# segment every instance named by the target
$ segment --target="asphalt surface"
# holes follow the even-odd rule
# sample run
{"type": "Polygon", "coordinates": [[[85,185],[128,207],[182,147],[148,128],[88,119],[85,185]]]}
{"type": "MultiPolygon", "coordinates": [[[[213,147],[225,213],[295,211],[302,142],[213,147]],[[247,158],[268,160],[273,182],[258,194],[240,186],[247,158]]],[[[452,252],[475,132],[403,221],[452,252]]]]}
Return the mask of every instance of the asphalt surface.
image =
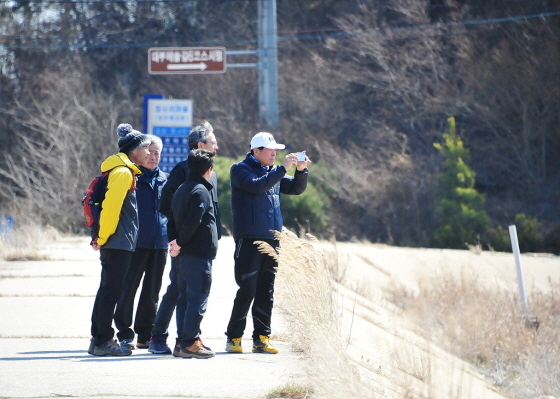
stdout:
{"type": "MultiPolygon", "coordinates": [[[[275,390],[291,385],[305,385],[305,366],[301,354],[291,351],[288,329],[279,311],[274,310],[271,342],[280,350],[278,354],[252,354],[251,330],[252,322],[250,318],[243,343],[244,354],[225,353],[225,330],[236,289],[233,274],[233,240],[229,237],[222,238],[213,269],[213,282],[207,312],[201,327],[203,342],[217,353],[212,359],[184,359],[166,355],[154,355],[143,349],[136,349],[130,357],[100,357],[88,355],[90,320],[95,294],[99,285],[100,267],[97,253],[89,247],[87,238],[63,238],[40,251],[49,256],[49,260],[19,262],[0,262],[0,398],[50,398],[57,397],[90,398],[94,397],[113,398],[133,397],[138,398],[266,398],[275,390]]],[[[169,343],[174,342],[176,325],[173,318],[169,343]]],[[[161,293],[165,292],[168,281],[169,261],[161,293]]]]}

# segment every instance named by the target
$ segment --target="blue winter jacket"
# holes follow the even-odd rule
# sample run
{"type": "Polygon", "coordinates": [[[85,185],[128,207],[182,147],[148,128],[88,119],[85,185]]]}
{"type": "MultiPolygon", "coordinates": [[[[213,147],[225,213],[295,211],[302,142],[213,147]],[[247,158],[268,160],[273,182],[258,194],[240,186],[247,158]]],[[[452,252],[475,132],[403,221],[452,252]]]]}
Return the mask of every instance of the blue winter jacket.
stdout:
{"type": "Polygon", "coordinates": [[[286,169],[282,166],[263,167],[249,152],[244,160],[233,165],[230,170],[231,188],[231,202],[233,218],[233,233],[234,239],[245,238],[274,239],[274,231],[282,231],[283,221],[280,206],[280,194],[298,195],[304,192],[307,186],[308,174],[308,169],[301,171],[296,171],[294,177],[286,175],[286,169]]]}
{"type": "Polygon", "coordinates": [[[167,178],[165,174],[157,168],[153,171],[143,167],[144,166],[138,166],[142,173],[137,180],[137,184],[136,197],[138,210],[139,224],[139,230],[136,248],[153,249],[167,249],[168,245],[167,236],[167,217],[159,212],[159,206],[162,189],[166,182],[167,178]]]}

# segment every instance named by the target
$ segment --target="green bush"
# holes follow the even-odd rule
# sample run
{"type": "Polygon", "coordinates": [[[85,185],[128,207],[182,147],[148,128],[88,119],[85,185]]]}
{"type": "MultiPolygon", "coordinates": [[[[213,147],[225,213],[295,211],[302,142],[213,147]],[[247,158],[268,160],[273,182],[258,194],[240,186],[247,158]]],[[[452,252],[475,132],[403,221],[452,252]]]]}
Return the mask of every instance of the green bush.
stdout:
{"type": "Polygon", "coordinates": [[[556,255],[560,255],[560,224],[557,224],[546,236],[545,241],[546,251],[552,253],[556,255]]]}
{"type": "MultiPolygon", "coordinates": [[[[542,231],[542,227],[537,219],[528,216],[524,214],[516,214],[514,220],[516,228],[519,246],[521,252],[547,252],[558,253],[560,248],[560,225],[545,237],[542,231]]],[[[484,242],[491,248],[497,251],[504,251],[508,252],[512,251],[509,229],[498,226],[487,229],[483,237],[484,242]]]]}
{"type": "Polygon", "coordinates": [[[282,196],[281,203],[282,212],[285,226],[290,229],[299,233],[304,232],[309,232],[318,236],[322,236],[329,223],[329,219],[325,210],[329,204],[327,198],[318,191],[311,181],[303,194],[297,196],[289,195],[282,196]]]}
{"type": "Polygon", "coordinates": [[[501,252],[512,252],[511,242],[508,229],[501,226],[497,226],[495,227],[489,227],[483,235],[481,239],[488,247],[490,249],[501,252]]]}
{"type": "Polygon", "coordinates": [[[517,214],[515,217],[515,223],[518,237],[519,247],[521,252],[539,252],[544,250],[544,237],[541,231],[540,224],[537,219],[528,216],[524,214],[517,214]]]}
{"type": "MultiPolygon", "coordinates": [[[[313,173],[311,169],[307,190],[302,194],[297,196],[287,195],[281,195],[281,208],[285,227],[298,233],[303,231],[312,233],[318,235],[325,230],[329,223],[329,219],[326,212],[328,205],[328,196],[324,193],[318,190],[319,185],[312,179],[313,173]]],[[[231,195],[230,178],[230,169],[233,164],[242,160],[244,156],[237,159],[228,158],[217,156],[215,164],[215,170],[218,176],[218,195],[220,216],[222,225],[225,229],[224,234],[230,234],[232,229],[231,195]]],[[[283,155],[279,152],[278,159],[283,159],[283,155]]],[[[313,163],[314,168],[319,166],[313,163]]],[[[293,169],[289,174],[293,174],[293,169]]]]}

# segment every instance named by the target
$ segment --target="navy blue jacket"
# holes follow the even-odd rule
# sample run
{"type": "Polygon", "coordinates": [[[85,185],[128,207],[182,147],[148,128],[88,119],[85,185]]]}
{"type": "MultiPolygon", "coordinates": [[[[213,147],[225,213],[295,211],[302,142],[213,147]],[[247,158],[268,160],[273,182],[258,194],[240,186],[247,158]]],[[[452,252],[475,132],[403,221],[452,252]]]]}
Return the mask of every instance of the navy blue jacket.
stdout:
{"type": "Polygon", "coordinates": [[[138,210],[139,224],[139,230],[136,248],[153,249],[168,249],[167,232],[167,217],[159,212],[160,200],[162,191],[167,179],[165,174],[157,168],[153,171],[140,166],[138,168],[142,171],[142,175],[138,176],[137,183],[136,197],[138,210]]]}
{"type": "Polygon", "coordinates": [[[210,193],[212,185],[201,176],[190,173],[186,182],[179,187],[173,196],[168,228],[168,235],[169,241],[175,240],[181,248],[179,256],[190,255],[210,259],[214,259],[217,253],[218,239],[214,209],[214,205],[210,193]]]}
{"type": "Polygon", "coordinates": [[[231,188],[231,202],[233,218],[233,233],[234,239],[245,238],[274,239],[274,233],[270,230],[282,231],[283,220],[280,208],[280,194],[298,195],[304,192],[307,186],[308,174],[308,169],[297,171],[293,177],[286,175],[286,169],[282,166],[263,167],[249,152],[244,160],[233,165],[230,170],[231,188]]]}

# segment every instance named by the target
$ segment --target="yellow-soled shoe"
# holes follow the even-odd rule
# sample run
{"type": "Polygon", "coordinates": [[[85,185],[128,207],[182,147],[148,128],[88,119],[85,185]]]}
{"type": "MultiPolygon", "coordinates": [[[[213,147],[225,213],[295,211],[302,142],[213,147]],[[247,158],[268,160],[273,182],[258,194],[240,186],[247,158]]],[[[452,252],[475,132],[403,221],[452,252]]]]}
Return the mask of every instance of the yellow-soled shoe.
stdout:
{"type": "Polygon", "coordinates": [[[253,345],[252,352],[257,353],[262,353],[277,354],[278,350],[269,342],[269,337],[267,336],[259,335],[259,339],[253,339],[253,345]]]}
{"type": "Polygon", "coordinates": [[[235,338],[227,339],[226,348],[225,347],[226,352],[235,353],[242,353],[243,351],[241,343],[242,338],[241,337],[239,338],[235,338]]]}

